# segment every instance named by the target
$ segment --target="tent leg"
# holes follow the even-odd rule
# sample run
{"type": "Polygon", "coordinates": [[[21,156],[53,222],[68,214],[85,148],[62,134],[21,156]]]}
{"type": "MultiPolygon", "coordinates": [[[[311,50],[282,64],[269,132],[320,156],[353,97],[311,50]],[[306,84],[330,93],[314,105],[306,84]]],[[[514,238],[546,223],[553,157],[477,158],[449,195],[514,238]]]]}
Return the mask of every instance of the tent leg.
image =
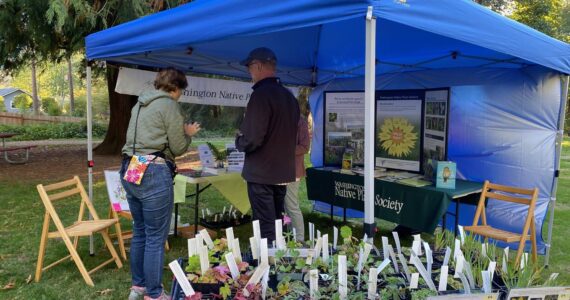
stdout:
{"type": "Polygon", "coordinates": [[[365,163],[364,186],[364,227],[364,233],[372,243],[375,231],[374,188],[374,169],[375,165],[374,158],[374,127],[375,105],[375,94],[376,38],[376,20],[373,16],[373,8],[369,5],[366,20],[366,50],[365,73],[365,151],[364,159],[365,163]]]}
{"type": "MultiPolygon", "coordinates": [[[[93,164],[93,158],[92,135],[92,79],[91,66],[89,62],[86,69],[87,77],[87,145],[88,167],[88,187],[89,201],[93,201],[93,170],[92,172],[93,164]]],[[[89,239],[90,243],[89,247],[90,255],[94,255],[94,251],[93,236],[91,235],[89,239]]],[[[89,214],[90,221],[92,218],[91,214],[89,214]]]]}
{"type": "Polygon", "coordinates": [[[545,266],[549,266],[550,251],[552,243],[552,232],[556,199],[556,195],[558,182],[558,173],[560,168],[560,164],[564,129],[565,114],[568,96],[569,80],[570,76],[564,76],[561,80],[561,103],[559,115],[558,130],[558,134],[557,136],[556,147],[555,168],[554,169],[557,174],[555,175],[553,185],[552,184],[551,196],[549,204],[549,215],[548,232],[546,248],[545,262],[545,266]]]}

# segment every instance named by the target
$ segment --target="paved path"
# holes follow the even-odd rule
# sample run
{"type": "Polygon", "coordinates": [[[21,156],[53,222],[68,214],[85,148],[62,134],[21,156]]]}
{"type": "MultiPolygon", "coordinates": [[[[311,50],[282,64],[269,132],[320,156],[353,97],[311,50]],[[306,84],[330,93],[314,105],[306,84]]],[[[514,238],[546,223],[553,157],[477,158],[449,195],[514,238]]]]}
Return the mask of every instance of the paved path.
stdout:
{"type": "MultiPolygon", "coordinates": [[[[35,145],[39,146],[58,145],[87,145],[87,139],[55,139],[51,140],[46,140],[24,141],[12,141],[6,140],[6,146],[20,146],[35,145]]],[[[96,145],[102,142],[102,140],[98,139],[93,141],[93,145],[96,145]]]]}

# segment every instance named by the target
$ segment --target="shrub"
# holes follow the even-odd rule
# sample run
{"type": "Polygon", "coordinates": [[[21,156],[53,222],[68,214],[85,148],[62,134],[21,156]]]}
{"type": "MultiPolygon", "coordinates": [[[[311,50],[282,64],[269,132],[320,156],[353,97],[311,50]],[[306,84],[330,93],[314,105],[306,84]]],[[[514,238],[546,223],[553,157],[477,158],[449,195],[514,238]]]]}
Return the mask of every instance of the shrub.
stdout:
{"type": "Polygon", "coordinates": [[[42,99],[41,107],[44,112],[51,116],[58,116],[62,114],[62,111],[59,105],[55,99],[50,97],[46,97],[42,99]]]}
{"type": "MultiPolygon", "coordinates": [[[[55,139],[62,139],[85,138],[87,137],[87,125],[85,121],[80,123],[69,123],[47,124],[15,125],[0,125],[0,132],[11,132],[19,134],[10,139],[16,141],[36,140],[55,139]]],[[[94,123],[93,126],[93,136],[97,138],[104,137],[107,130],[107,126],[102,124],[94,123]]]]}
{"type": "Polygon", "coordinates": [[[4,99],[3,97],[0,97],[0,112],[5,112],[6,110],[4,99]]]}
{"type": "Polygon", "coordinates": [[[32,100],[28,95],[24,94],[20,94],[14,98],[14,106],[18,109],[23,113],[29,111],[32,106],[33,102],[32,100]]]}

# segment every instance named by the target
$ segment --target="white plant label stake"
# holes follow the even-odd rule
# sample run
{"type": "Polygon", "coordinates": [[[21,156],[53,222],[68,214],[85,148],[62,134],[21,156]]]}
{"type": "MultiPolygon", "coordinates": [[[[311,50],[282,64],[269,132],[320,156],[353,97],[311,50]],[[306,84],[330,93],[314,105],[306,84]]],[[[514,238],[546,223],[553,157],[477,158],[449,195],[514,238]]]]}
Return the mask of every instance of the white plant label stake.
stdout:
{"type": "Polygon", "coordinates": [[[456,264],[454,278],[459,278],[459,274],[463,272],[463,259],[459,257],[456,260],[456,264]]]}
{"type": "Polygon", "coordinates": [[[396,256],[391,245],[388,245],[388,250],[389,256],[391,259],[393,263],[394,267],[394,269],[396,272],[397,274],[399,271],[398,265],[397,263],[396,256]]]}
{"type": "Polygon", "coordinates": [[[434,283],[432,279],[428,274],[424,266],[419,258],[419,257],[414,254],[412,254],[413,259],[413,263],[417,269],[424,279],[429,288],[433,290],[433,291],[437,291],[434,283]]]}
{"type": "Polygon", "coordinates": [[[265,264],[269,265],[268,256],[268,251],[267,238],[263,238],[262,240],[261,238],[260,256],[260,258],[261,264],[265,264]]]}
{"type": "Polygon", "coordinates": [[[486,241],[485,243],[481,244],[482,250],[481,248],[482,252],[482,256],[484,257],[487,257],[487,249],[488,245],[486,241]]]}
{"type": "Polygon", "coordinates": [[[451,249],[448,247],[446,247],[446,250],[443,263],[443,266],[448,266],[451,253],[451,249]]]}
{"type": "Polygon", "coordinates": [[[471,290],[466,278],[464,274],[463,273],[459,273],[459,277],[462,283],[464,288],[465,294],[471,294],[471,290]]]}
{"type": "Polygon", "coordinates": [[[413,273],[411,276],[411,278],[409,288],[412,289],[417,289],[418,287],[419,277],[419,273],[413,273]]]}
{"type": "Polygon", "coordinates": [[[445,265],[441,267],[440,274],[440,278],[438,287],[438,291],[446,291],[447,287],[448,270],[448,266],[446,265],[445,265]]]}
{"type": "Polygon", "coordinates": [[[254,237],[250,237],[250,239],[249,239],[252,251],[252,255],[253,259],[259,259],[259,249],[256,238],[254,237]]]}
{"type": "Polygon", "coordinates": [[[317,239],[320,238],[321,238],[321,233],[318,229],[317,231],[317,239]]]}
{"type": "Polygon", "coordinates": [[[209,268],[209,263],[208,252],[207,247],[203,246],[200,246],[198,252],[199,250],[200,265],[201,269],[201,273],[204,274],[209,268]]]}
{"type": "Polygon", "coordinates": [[[507,273],[508,271],[507,265],[508,263],[509,251],[509,247],[506,247],[504,250],[503,260],[502,269],[504,273],[507,273]]]}
{"type": "Polygon", "coordinates": [[[190,238],[192,239],[188,239],[188,256],[191,257],[197,254],[196,245],[196,239],[194,238],[190,238]]]}
{"type": "Polygon", "coordinates": [[[459,234],[460,232],[461,245],[464,245],[465,239],[465,232],[463,226],[459,225],[458,224],[459,234]]]}
{"type": "Polygon", "coordinates": [[[489,271],[482,271],[483,289],[484,293],[490,293],[492,292],[491,285],[490,276],[489,271]]]}
{"type": "Polygon", "coordinates": [[[328,234],[326,234],[322,236],[322,258],[325,263],[328,263],[329,257],[329,247],[328,238],[328,234]]]}
{"type": "MultiPolygon", "coordinates": [[[[254,236],[256,243],[256,244],[258,247],[256,248],[257,252],[254,257],[255,259],[255,256],[259,257],[259,247],[261,243],[261,238],[260,229],[259,220],[254,220],[252,223],[254,236]]],[[[252,247],[252,251],[254,250],[252,247]]]]}
{"type": "Polygon", "coordinates": [[[492,282],[494,275],[496,267],[496,262],[494,261],[492,261],[489,263],[488,270],[490,277],[491,282],[492,282]]]}
{"type": "Polygon", "coordinates": [[[230,252],[225,255],[225,257],[226,261],[230,270],[233,280],[237,280],[237,279],[239,275],[239,270],[234,256],[232,252],[230,252]]]}
{"type": "Polygon", "coordinates": [[[455,242],[453,256],[453,260],[455,261],[459,252],[460,248],[460,242],[456,237],[455,242]]]}
{"type": "Polygon", "coordinates": [[[433,258],[431,250],[427,242],[423,242],[427,263],[427,271],[429,276],[431,277],[432,270],[433,258]]]}
{"type": "Polygon", "coordinates": [[[465,260],[463,261],[464,265],[464,273],[466,273],[467,277],[467,278],[469,281],[471,289],[474,289],[475,287],[475,282],[472,271],[470,263],[463,258],[465,257],[461,257],[465,260]]]}
{"type": "Polygon", "coordinates": [[[376,299],[377,289],[378,270],[375,268],[370,268],[369,272],[368,291],[368,299],[376,299]]]}
{"type": "Polygon", "coordinates": [[[311,299],[315,299],[316,297],[316,293],[318,290],[318,280],[319,274],[318,270],[314,269],[316,270],[310,270],[309,273],[309,277],[310,293],[310,297],[311,299]]]}
{"type": "Polygon", "coordinates": [[[266,294],[268,285],[269,275],[269,267],[264,274],[262,278],[262,299],[266,299],[266,294]]]}
{"type": "Polygon", "coordinates": [[[228,248],[231,249],[231,243],[234,239],[235,238],[234,235],[233,227],[230,227],[225,230],[226,234],[227,244],[228,242],[228,248]]]}
{"type": "MultiPolygon", "coordinates": [[[[414,239],[414,243],[417,242],[421,245],[422,239],[421,240],[421,235],[419,234],[415,234],[417,235],[413,235],[414,239]]],[[[423,254],[421,248],[421,247],[420,245],[418,252],[415,253],[419,256],[422,256],[423,254]]]]}
{"type": "Polygon", "coordinates": [[[205,214],[205,210],[203,209],[201,209],[202,215],[202,219],[206,220],[204,219],[206,219],[205,214]]]}
{"type": "Polygon", "coordinates": [[[338,240],[338,229],[335,225],[333,228],[333,249],[335,249],[336,251],[338,240]]]}
{"type": "Polygon", "coordinates": [[[242,289],[244,296],[249,297],[250,294],[247,288],[250,284],[256,285],[260,280],[263,275],[269,270],[269,265],[265,264],[261,264],[254,272],[252,276],[249,280],[245,287],[242,289]]]}
{"type": "Polygon", "coordinates": [[[383,256],[384,260],[385,259],[389,257],[388,246],[389,245],[388,238],[384,236],[382,236],[382,245],[384,258],[383,256]]]}
{"type": "Polygon", "coordinates": [[[201,236],[202,236],[207,245],[207,246],[209,249],[213,249],[214,248],[214,244],[207,230],[205,229],[203,229],[199,231],[201,236]]]}
{"type": "Polygon", "coordinates": [[[240,246],[239,241],[239,237],[238,239],[234,239],[232,243],[232,251],[234,255],[236,262],[242,262],[242,258],[240,246]]]}
{"type": "Polygon", "coordinates": [[[309,235],[310,241],[314,241],[314,224],[310,222],[309,223],[309,235]]]}
{"type": "Polygon", "coordinates": [[[283,243],[283,239],[282,228],[283,230],[282,220],[280,219],[276,219],[275,222],[275,231],[276,235],[275,238],[277,249],[285,249],[285,244],[283,243]]]}
{"type": "MultiPolygon", "coordinates": [[[[413,253],[418,257],[422,255],[421,252],[421,242],[419,241],[413,241],[412,247],[411,249],[412,253],[413,253]]],[[[410,255],[410,259],[409,262],[412,263],[413,263],[412,259],[412,255],[410,255]]]]}
{"type": "Polygon", "coordinates": [[[175,260],[171,262],[170,261],[169,266],[173,273],[177,281],[181,287],[186,297],[187,296],[191,296],[195,294],[195,292],[193,289],[184,272],[177,261],[175,260]]]}
{"type": "Polygon", "coordinates": [[[394,231],[392,233],[397,249],[398,254],[401,253],[402,253],[401,250],[401,246],[398,232],[394,231]]]}
{"type": "Polygon", "coordinates": [[[200,246],[204,246],[203,238],[201,234],[200,235],[200,231],[195,237],[196,241],[196,251],[198,251],[200,246]]]}
{"type": "Polygon", "coordinates": [[[381,262],[377,268],[377,273],[379,274],[389,265],[390,261],[390,260],[391,259],[387,258],[385,260],[381,262]]]}
{"type": "Polygon", "coordinates": [[[321,253],[322,243],[322,238],[318,238],[316,241],[316,244],[314,250],[314,257],[315,259],[319,257],[321,253]]]}
{"type": "Polygon", "coordinates": [[[307,253],[306,264],[307,265],[311,265],[313,260],[314,254],[314,249],[308,249],[307,253]]]}
{"type": "Polygon", "coordinates": [[[338,269],[339,283],[339,287],[340,299],[347,299],[347,271],[346,256],[344,255],[339,255],[338,258],[338,269]]]}
{"type": "MultiPolygon", "coordinates": [[[[411,280],[411,277],[409,269],[407,263],[407,261],[402,253],[399,253],[398,256],[399,259],[401,264],[404,271],[404,275],[406,276],[406,280],[409,281],[411,280]]],[[[397,274],[400,271],[396,271],[397,274]]],[[[394,269],[397,270],[397,268],[394,269]]],[[[396,264],[397,266],[397,261],[396,264]]]]}

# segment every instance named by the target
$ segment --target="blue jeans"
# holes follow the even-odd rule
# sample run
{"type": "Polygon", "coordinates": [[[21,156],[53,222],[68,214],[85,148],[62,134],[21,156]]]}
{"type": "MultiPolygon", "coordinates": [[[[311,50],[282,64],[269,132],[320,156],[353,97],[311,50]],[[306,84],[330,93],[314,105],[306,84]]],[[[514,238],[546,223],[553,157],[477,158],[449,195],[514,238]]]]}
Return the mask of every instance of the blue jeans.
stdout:
{"type": "Polygon", "coordinates": [[[133,235],[130,252],[130,263],[132,278],[132,285],[146,287],[146,293],[151,297],[155,298],[160,296],[162,292],[161,282],[162,278],[164,258],[164,245],[168,235],[173,206],[173,182],[170,170],[167,165],[154,163],[149,164],[140,185],[127,182],[123,179],[124,173],[129,163],[129,159],[124,159],[121,170],[121,178],[122,184],[126,191],[127,198],[133,219],[133,235]]]}

